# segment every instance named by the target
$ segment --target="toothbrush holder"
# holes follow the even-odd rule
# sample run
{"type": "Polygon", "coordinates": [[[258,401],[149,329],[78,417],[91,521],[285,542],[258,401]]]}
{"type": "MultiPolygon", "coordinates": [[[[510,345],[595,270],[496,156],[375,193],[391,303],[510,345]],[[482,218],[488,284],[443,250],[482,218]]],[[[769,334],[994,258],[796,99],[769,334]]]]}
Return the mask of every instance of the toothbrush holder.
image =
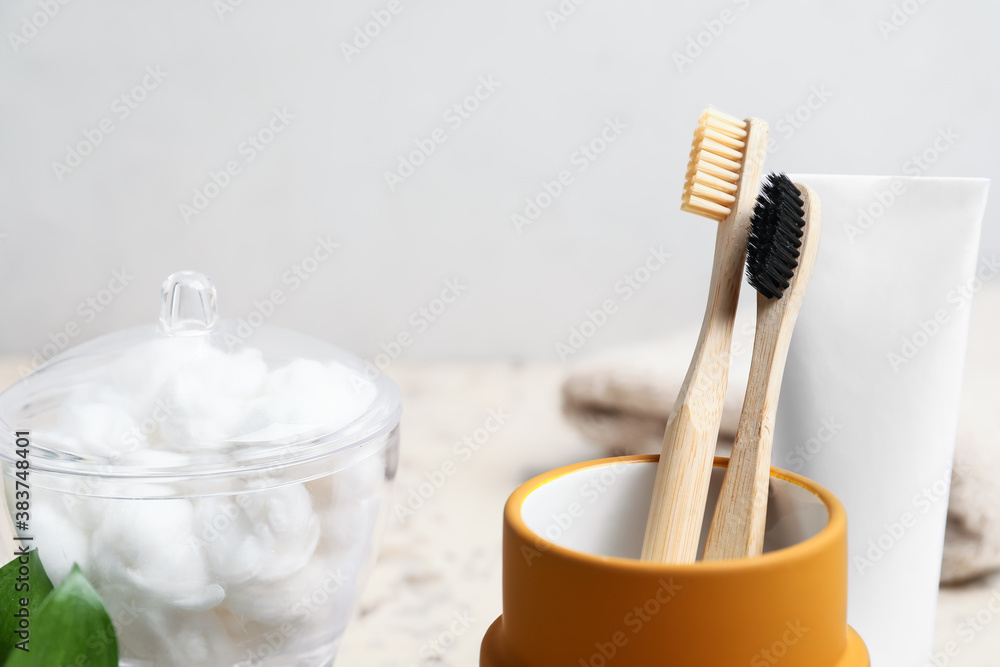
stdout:
{"type": "MultiPolygon", "coordinates": [[[[638,561],[658,457],[649,455],[602,459],[556,469],[526,482],[511,495],[504,510],[503,557],[503,613],[490,627],[482,643],[480,667],[625,667],[702,666],[871,667],[865,643],[847,624],[847,522],[845,510],[833,494],[806,478],[772,467],[763,555],[756,558],[674,565],[638,561]]],[[[702,537],[704,541],[728,460],[716,457],[702,537]]]]}

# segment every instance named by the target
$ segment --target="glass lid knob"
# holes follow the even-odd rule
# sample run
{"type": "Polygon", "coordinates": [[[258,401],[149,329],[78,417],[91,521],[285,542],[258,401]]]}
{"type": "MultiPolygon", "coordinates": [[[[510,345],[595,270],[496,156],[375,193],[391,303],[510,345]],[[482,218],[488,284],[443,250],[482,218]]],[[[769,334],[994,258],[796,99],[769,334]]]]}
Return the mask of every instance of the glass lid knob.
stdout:
{"type": "Polygon", "coordinates": [[[195,271],[182,271],[171,274],[165,281],[161,289],[161,306],[159,320],[159,330],[167,335],[176,336],[187,336],[208,334],[216,327],[218,318],[216,288],[209,278],[203,274],[195,271]]]}

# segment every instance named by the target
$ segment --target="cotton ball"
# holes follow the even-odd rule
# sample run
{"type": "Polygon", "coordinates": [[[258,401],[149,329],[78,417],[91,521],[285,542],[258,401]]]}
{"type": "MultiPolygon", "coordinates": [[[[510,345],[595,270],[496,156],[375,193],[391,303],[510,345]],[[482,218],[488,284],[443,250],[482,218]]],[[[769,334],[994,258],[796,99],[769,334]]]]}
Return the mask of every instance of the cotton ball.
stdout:
{"type": "MultiPolygon", "coordinates": [[[[69,510],[64,507],[56,494],[40,489],[34,489],[31,507],[31,530],[27,532],[34,538],[32,544],[37,548],[45,570],[52,582],[57,585],[68,575],[74,563],[78,563],[85,572],[89,565],[89,536],[74,520],[69,510]]],[[[9,496],[14,493],[13,488],[9,488],[9,496]]]]}
{"type": "Polygon", "coordinates": [[[279,423],[321,426],[331,430],[343,427],[361,416],[374,399],[374,391],[359,393],[352,384],[350,370],[341,365],[326,365],[316,360],[298,359],[269,373],[264,386],[264,396],[255,402],[252,422],[257,429],[272,423],[279,423]]]}
{"type": "Polygon", "coordinates": [[[264,381],[266,367],[257,350],[244,350],[234,356],[208,347],[198,358],[198,362],[178,370],[164,385],[157,398],[172,407],[160,428],[164,441],[175,449],[186,450],[209,448],[221,449],[230,445],[228,441],[241,433],[248,406],[246,400],[257,392],[264,381]]]}
{"type": "Polygon", "coordinates": [[[330,379],[323,363],[312,359],[295,359],[289,363],[270,372],[265,382],[264,391],[270,395],[279,395],[305,394],[324,389],[330,379]]]}
{"type": "Polygon", "coordinates": [[[130,586],[152,605],[166,605],[189,611],[201,611],[218,604],[224,596],[223,588],[212,580],[193,531],[194,510],[190,501],[181,499],[167,500],[117,500],[109,503],[102,517],[100,526],[92,536],[91,556],[93,571],[98,581],[130,586]]]}
{"type": "Polygon", "coordinates": [[[192,451],[201,449],[220,450],[229,446],[229,441],[238,431],[246,410],[246,403],[242,398],[215,395],[195,378],[176,378],[167,385],[173,412],[163,423],[160,430],[164,445],[178,451],[192,451]]]}
{"type": "Polygon", "coordinates": [[[246,398],[256,395],[261,391],[267,375],[267,366],[259,349],[245,348],[236,353],[230,353],[212,346],[205,346],[187,363],[176,368],[168,380],[178,376],[194,377],[218,394],[246,398]]]}
{"type": "Polygon", "coordinates": [[[303,485],[289,485],[231,496],[202,498],[196,501],[195,532],[203,547],[212,571],[227,587],[248,582],[272,581],[287,577],[303,567],[311,557],[319,540],[319,519],[312,510],[308,492],[303,485]]]}
{"type": "Polygon", "coordinates": [[[156,396],[164,383],[168,381],[178,369],[183,368],[194,360],[209,347],[209,342],[200,336],[160,338],[127,349],[114,363],[109,370],[110,387],[121,394],[130,397],[132,402],[132,414],[137,419],[144,419],[152,410],[156,396]]]}
{"type": "Polygon", "coordinates": [[[80,455],[88,455],[103,458],[116,458],[129,446],[130,438],[135,438],[137,425],[128,412],[117,405],[106,402],[71,400],[63,405],[59,412],[55,428],[56,432],[60,434],[69,452],[80,455]]]}
{"type": "MultiPolygon", "coordinates": [[[[339,564],[355,561],[362,557],[369,547],[379,519],[379,513],[383,504],[383,493],[355,497],[348,481],[339,478],[352,476],[355,468],[349,468],[337,473],[313,480],[307,483],[314,500],[314,505],[321,521],[321,540],[319,548],[329,557],[339,564]]],[[[384,484],[379,483],[380,490],[384,490],[384,484]]],[[[372,470],[363,466],[362,470],[372,470]]]]}
{"type": "Polygon", "coordinates": [[[215,613],[208,612],[195,615],[185,614],[171,614],[163,624],[169,638],[166,654],[171,661],[171,667],[215,667],[233,664],[239,659],[239,653],[236,643],[229,637],[226,628],[215,613]]]}
{"type": "Polygon", "coordinates": [[[256,533],[268,547],[268,554],[255,578],[264,581],[271,581],[286,577],[300,569],[309,561],[318,543],[320,531],[319,519],[312,510],[309,494],[305,487],[299,483],[275,488],[243,494],[237,499],[256,533]]]}
{"type": "Polygon", "coordinates": [[[217,577],[227,586],[244,582],[257,575],[261,571],[268,550],[274,546],[256,534],[253,522],[236,502],[233,496],[214,496],[195,500],[195,533],[202,543],[210,566],[217,577]]]}
{"type": "Polygon", "coordinates": [[[129,598],[127,592],[120,588],[99,590],[109,613],[114,620],[123,665],[130,660],[138,660],[159,667],[215,667],[234,664],[239,660],[239,649],[215,611],[195,613],[165,609],[150,605],[144,605],[129,598]]]}
{"type": "MultiPolygon", "coordinates": [[[[335,473],[332,477],[333,495],[335,499],[357,499],[375,496],[384,490],[386,483],[386,453],[384,449],[359,459],[352,465],[335,473]]],[[[359,450],[358,455],[366,453],[359,450]]]]}
{"type": "Polygon", "coordinates": [[[381,505],[381,498],[376,497],[362,500],[338,501],[321,514],[322,543],[327,552],[339,555],[348,555],[368,547],[381,505]]]}
{"type": "Polygon", "coordinates": [[[332,506],[334,499],[333,490],[333,473],[304,482],[304,486],[309,492],[314,510],[319,514],[323,513],[332,506]]]}
{"type": "MultiPolygon", "coordinates": [[[[105,512],[113,501],[106,498],[73,493],[63,493],[53,494],[59,497],[57,501],[74,525],[85,534],[90,535],[100,526],[105,512]]],[[[103,484],[103,479],[98,481],[103,484]]]]}
{"type": "Polygon", "coordinates": [[[125,658],[138,659],[159,665],[158,659],[168,641],[161,620],[162,615],[156,606],[150,604],[133,589],[120,581],[110,581],[100,578],[96,573],[84,571],[87,578],[98,593],[108,614],[113,622],[119,647],[119,655],[125,665],[125,658]]]}
{"type": "Polygon", "coordinates": [[[317,619],[324,621],[324,632],[331,633],[343,626],[350,615],[354,600],[352,575],[348,572],[334,567],[321,558],[315,558],[293,575],[278,581],[252,584],[230,590],[223,605],[236,616],[267,625],[276,626],[285,622],[296,623],[296,635],[301,634],[306,621],[317,619]]]}
{"type": "Polygon", "coordinates": [[[245,348],[234,354],[226,354],[218,368],[221,373],[215,380],[223,391],[244,397],[250,397],[260,392],[266,379],[268,370],[259,349],[245,348]]]}

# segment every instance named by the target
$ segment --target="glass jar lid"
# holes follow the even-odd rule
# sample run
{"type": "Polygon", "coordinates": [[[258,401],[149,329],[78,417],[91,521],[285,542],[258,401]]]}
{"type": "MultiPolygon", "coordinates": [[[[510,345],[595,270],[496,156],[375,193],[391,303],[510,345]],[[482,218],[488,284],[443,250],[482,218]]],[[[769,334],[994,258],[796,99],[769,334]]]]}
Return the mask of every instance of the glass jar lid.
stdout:
{"type": "Polygon", "coordinates": [[[171,275],[162,286],[159,325],[134,328],[103,336],[61,353],[0,395],[0,428],[4,436],[1,458],[14,462],[17,431],[30,433],[32,470],[48,473],[146,479],[213,475],[297,465],[353,451],[385,435],[397,425],[401,409],[398,388],[369,363],[323,341],[266,324],[255,327],[244,321],[221,320],[218,316],[216,290],[207,276],[188,270],[171,275]]]}

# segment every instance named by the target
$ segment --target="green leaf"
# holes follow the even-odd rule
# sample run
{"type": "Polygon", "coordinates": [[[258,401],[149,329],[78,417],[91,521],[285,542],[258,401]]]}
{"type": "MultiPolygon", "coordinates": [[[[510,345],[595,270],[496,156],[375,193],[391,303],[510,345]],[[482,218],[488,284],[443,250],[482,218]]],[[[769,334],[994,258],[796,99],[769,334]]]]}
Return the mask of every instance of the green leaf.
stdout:
{"type": "Polygon", "coordinates": [[[14,649],[4,667],[57,667],[84,664],[90,667],[118,667],[118,647],[113,625],[98,594],[87,581],[78,566],[74,565],[67,578],[47,596],[31,622],[29,652],[14,649]]]}
{"type": "Polygon", "coordinates": [[[38,609],[48,594],[53,590],[53,586],[43,567],[36,550],[33,549],[25,555],[16,557],[0,569],[0,661],[5,659],[18,639],[15,634],[19,619],[14,615],[20,612],[22,598],[27,602],[28,618],[34,619],[38,609]],[[22,567],[28,571],[26,576],[22,567]]]}

